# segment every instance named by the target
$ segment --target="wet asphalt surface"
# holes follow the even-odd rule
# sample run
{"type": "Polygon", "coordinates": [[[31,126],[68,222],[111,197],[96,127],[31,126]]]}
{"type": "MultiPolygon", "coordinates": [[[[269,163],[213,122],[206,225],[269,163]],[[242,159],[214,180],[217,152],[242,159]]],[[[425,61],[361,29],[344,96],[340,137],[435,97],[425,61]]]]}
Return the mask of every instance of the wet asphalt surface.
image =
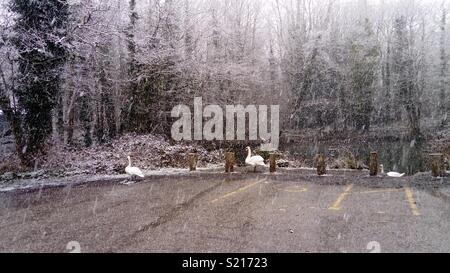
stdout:
{"type": "Polygon", "coordinates": [[[450,199],[443,192],[450,188],[448,180],[434,180],[430,178],[417,182],[412,179],[369,178],[365,172],[332,172],[327,177],[318,177],[308,170],[274,175],[260,173],[228,174],[199,173],[181,177],[151,177],[132,185],[123,185],[114,180],[82,185],[27,191],[0,193],[0,252],[69,252],[68,243],[74,241],[78,243],[82,252],[258,252],[304,253],[309,252],[358,252],[367,253],[372,251],[389,252],[450,252],[450,199]]]}

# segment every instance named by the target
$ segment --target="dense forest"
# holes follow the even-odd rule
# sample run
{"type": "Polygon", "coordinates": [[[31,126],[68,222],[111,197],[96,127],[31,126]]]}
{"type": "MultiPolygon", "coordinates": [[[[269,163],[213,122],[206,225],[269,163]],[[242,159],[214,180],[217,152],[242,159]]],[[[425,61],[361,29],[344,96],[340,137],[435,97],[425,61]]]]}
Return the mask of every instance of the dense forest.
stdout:
{"type": "Polygon", "coordinates": [[[402,132],[410,140],[420,140],[426,131],[448,130],[450,105],[449,71],[450,41],[449,22],[450,0],[355,0],[351,1],[337,0],[112,0],[108,1],[86,0],[2,0],[0,10],[0,113],[7,121],[15,140],[17,154],[24,166],[34,166],[36,157],[45,153],[49,145],[84,147],[102,144],[128,133],[169,135],[173,120],[170,116],[171,110],[177,104],[192,105],[193,97],[202,97],[205,104],[279,104],[281,108],[281,127],[284,132],[317,132],[329,134],[379,132],[390,129],[402,132]]]}

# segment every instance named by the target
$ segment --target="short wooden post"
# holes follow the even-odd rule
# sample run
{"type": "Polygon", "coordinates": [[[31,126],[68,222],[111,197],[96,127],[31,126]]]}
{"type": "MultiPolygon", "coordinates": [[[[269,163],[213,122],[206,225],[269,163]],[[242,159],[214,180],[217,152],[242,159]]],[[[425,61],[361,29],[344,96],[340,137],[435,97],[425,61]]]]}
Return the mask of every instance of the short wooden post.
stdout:
{"type": "Polygon", "coordinates": [[[194,153],[189,153],[188,156],[189,169],[192,173],[192,171],[196,171],[197,167],[198,157],[198,155],[194,153]]]}
{"type": "Polygon", "coordinates": [[[434,177],[443,177],[444,175],[444,155],[440,153],[435,153],[437,154],[430,154],[430,156],[432,175],[434,177]]]}
{"type": "Polygon", "coordinates": [[[370,176],[377,176],[378,174],[378,167],[379,169],[378,160],[378,156],[377,152],[372,152],[370,153],[369,166],[370,172],[370,176]]]}
{"type": "Polygon", "coordinates": [[[322,154],[318,154],[317,157],[317,173],[320,177],[321,176],[326,174],[326,163],[325,156],[322,154]]]}
{"type": "Polygon", "coordinates": [[[274,153],[271,153],[269,157],[270,167],[270,173],[275,173],[276,171],[276,160],[278,155],[274,153]]]}
{"type": "Polygon", "coordinates": [[[235,153],[231,152],[227,152],[225,155],[225,171],[226,173],[230,173],[234,172],[235,158],[235,153]]]}

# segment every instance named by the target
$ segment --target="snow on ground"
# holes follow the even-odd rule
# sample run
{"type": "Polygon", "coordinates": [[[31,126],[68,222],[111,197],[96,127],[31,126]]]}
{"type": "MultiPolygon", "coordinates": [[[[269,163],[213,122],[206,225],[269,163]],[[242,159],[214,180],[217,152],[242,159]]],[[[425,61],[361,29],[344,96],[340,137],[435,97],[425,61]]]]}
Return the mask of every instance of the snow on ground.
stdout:
{"type": "MultiPolygon", "coordinates": [[[[84,148],[78,148],[62,147],[62,145],[55,145],[49,150],[45,160],[41,160],[36,170],[21,170],[19,160],[13,151],[6,153],[0,154],[0,187],[8,189],[13,182],[15,187],[26,187],[30,184],[64,183],[65,178],[79,178],[83,180],[106,180],[110,178],[121,178],[125,172],[125,168],[128,164],[127,156],[131,156],[133,166],[138,167],[147,175],[175,174],[188,172],[187,155],[194,152],[199,155],[198,170],[213,171],[224,164],[224,152],[220,149],[209,151],[199,145],[190,143],[173,143],[161,136],[128,134],[107,144],[84,148]]],[[[296,160],[284,160],[289,166],[294,167],[301,166],[296,160]]]]}
{"type": "Polygon", "coordinates": [[[209,152],[204,148],[194,144],[172,144],[161,136],[128,134],[108,144],[95,146],[81,149],[67,148],[55,145],[50,150],[46,159],[42,160],[38,168],[32,172],[24,172],[19,170],[15,170],[19,164],[18,159],[12,154],[4,155],[0,156],[0,164],[7,165],[0,168],[5,170],[3,176],[0,170],[0,182],[4,181],[28,179],[42,179],[81,176],[85,175],[90,177],[98,175],[117,175],[124,174],[124,169],[128,165],[127,156],[130,155],[132,159],[132,165],[140,168],[145,172],[154,172],[159,173],[161,169],[183,169],[187,167],[186,159],[188,153],[196,152],[199,156],[198,167],[204,167],[222,161],[223,156],[221,150],[209,152]]]}
{"type": "Polygon", "coordinates": [[[144,170],[154,170],[162,168],[185,168],[187,153],[198,152],[200,161],[198,166],[204,166],[208,163],[215,162],[221,156],[220,151],[210,153],[203,148],[197,145],[185,144],[171,144],[161,136],[128,134],[107,145],[97,146],[73,152],[67,151],[58,151],[50,155],[43,168],[57,170],[62,169],[72,171],[84,170],[94,174],[121,174],[128,163],[127,156],[131,156],[133,165],[144,170]]]}
{"type": "MultiPolygon", "coordinates": [[[[42,178],[14,180],[12,183],[0,183],[0,192],[7,192],[19,190],[31,190],[36,189],[63,186],[73,185],[72,186],[89,183],[103,181],[111,181],[124,182],[130,180],[128,174],[104,175],[85,175],[80,175],[57,178],[42,178]]],[[[189,175],[189,169],[173,168],[164,168],[159,170],[154,170],[142,171],[146,177],[153,176],[176,176],[189,175]]],[[[208,168],[200,168],[197,170],[203,172],[210,171],[216,171],[221,167],[217,165],[208,165],[208,168]]]]}

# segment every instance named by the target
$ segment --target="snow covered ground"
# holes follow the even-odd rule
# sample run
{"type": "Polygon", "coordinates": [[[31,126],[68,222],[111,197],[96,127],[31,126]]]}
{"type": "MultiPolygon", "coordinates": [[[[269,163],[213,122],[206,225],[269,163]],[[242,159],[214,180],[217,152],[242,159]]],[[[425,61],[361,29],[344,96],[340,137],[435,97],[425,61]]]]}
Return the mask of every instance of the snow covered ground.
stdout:
{"type": "MultiPolygon", "coordinates": [[[[89,183],[103,181],[111,181],[124,182],[129,180],[129,176],[126,174],[104,175],[80,175],[58,178],[44,178],[27,179],[15,180],[11,183],[0,183],[0,192],[6,192],[20,190],[29,190],[73,185],[72,186],[89,183]]],[[[143,171],[146,177],[171,176],[178,176],[189,175],[189,169],[173,168],[164,168],[166,169],[143,171]]],[[[198,171],[203,172],[210,172],[218,170],[219,166],[213,165],[209,165],[208,168],[199,168],[198,171]]]]}
{"type": "Polygon", "coordinates": [[[186,168],[187,162],[186,163],[188,153],[196,152],[199,156],[198,166],[203,167],[223,161],[223,152],[220,150],[210,152],[198,145],[182,143],[176,144],[171,143],[166,139],[160,136],[150,135],[141,135],[129,134],[111,142],[112,143],[101,145],[97,145],[87,148],[66,148],[56,145],[50,149],[45,159],[38,159],[38,167],[34,170],[20,170],[20,162],[13,151],[6,152],[0,154],[0,182],[27,179],[44,179],[81,176],[85,175],[89,177],[101,175],[111,176],[123,174],[124,170],[128,163],[127,156],[131,156],[133,166],[139,167],[142,171],[149,171],[160,172],[161,169],[176,169],[186,168]]]}

